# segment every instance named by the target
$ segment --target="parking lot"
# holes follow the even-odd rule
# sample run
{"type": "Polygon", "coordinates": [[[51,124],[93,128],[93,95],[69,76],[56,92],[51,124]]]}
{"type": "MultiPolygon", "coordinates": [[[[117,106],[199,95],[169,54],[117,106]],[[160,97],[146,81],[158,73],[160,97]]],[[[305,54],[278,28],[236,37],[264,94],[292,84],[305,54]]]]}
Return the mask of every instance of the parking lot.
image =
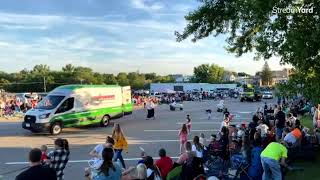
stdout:
{"type": "MultiPolygon", "coordinates": [[[[168,105],[161,105],[156,108],[156,120],[145,120],[146,113],[143,109],[134,111],[132,115],[126,116],[112,121],[120,123],[129,142],[129,150],[128,154],[124,153],[127,166],[135,165],[140,155],[140,146],[151,156],[157,157],[157,152],[161,147],[166,149],[168,154],[172,157],[178,156],[179,151],[178,132],[181,124],[185,122],[186,115],[190,114],[192,121],[192,128],[190,138],[203,132],[208,139],[211,134],[218,132],[222,120],[222,114],[215,111],[218,101],[208,100],[200,102],[184,102],[184,111],[170,111],[168,105]],[[213,114],[211,120],[207,120],[206,109],[213,109],[213,114]]],[[[72,128],[64,129],[62,134],[58,136],[53,136],[46,134],[34,134],[21,128],[21,122],[0,122],[0,174],[4,175],[5,179],[13,179],[21,171],[11,172],[20,169],[28,165],[26,161],[29,150],[33,147],[38,147],[43,144],[47,144],[51,150],[54,139],[59,137],[68,139],[71,153],[69,162],[65,170],[65,179],[82,179],[83,175],[83,169],[88,166],[87,162],[90,158],[88,154],[91,149],[96,145],[104,142],[107,135],[110,135],[112,131],[112,125],[105,128],[98,127],[78,128],[72,128]]],[[[225,100],[225,104],[229,110],[235,117],[232,123],[235,124],[243,122],[249,122],[257,108],[263,106],[265,101],[257,102],[241,102],[237,99],[225,100]]],[[[274,100],[266,100],[269,105],[274,100]]]]}

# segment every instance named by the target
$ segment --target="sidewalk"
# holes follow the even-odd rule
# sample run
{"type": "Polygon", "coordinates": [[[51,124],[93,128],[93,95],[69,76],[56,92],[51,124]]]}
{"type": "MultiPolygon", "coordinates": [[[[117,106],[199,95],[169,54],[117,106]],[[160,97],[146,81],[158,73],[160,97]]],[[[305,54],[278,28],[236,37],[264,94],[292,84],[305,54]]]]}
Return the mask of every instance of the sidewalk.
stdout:
{"type": "Polygon", "coordinates": [[[0,122],[22,122],[23,120],[23,116],[19,115],[20,116],[11,117],[5,118],[7,117],[0,117],[0,122]]]}

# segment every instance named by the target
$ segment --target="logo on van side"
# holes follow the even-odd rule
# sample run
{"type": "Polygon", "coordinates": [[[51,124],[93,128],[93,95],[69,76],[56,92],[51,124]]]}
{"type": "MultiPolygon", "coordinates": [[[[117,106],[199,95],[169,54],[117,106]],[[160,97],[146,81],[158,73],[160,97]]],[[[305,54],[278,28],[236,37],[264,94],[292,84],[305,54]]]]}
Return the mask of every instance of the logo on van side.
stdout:
{"type": "Polygon", "coordinates": [[[103,95],[101,96],[94,96],[93,95],[92,100],[114,100],[115,99],[115,95],[103,95]]]}

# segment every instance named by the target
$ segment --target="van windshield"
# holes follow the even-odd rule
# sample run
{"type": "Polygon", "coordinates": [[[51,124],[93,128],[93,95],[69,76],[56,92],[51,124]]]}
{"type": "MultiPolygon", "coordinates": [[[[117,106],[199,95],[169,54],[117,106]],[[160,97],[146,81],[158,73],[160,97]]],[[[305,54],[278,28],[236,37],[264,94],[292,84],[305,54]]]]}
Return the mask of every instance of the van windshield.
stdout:
{"type": "Polygon", "coordinates": [[[61,101],[66,97],[64,96],[51,95],[47,96],[41,101],[39,103],[35,108],[36,109],[40,109],[51,110],[57,107],[61,101]]]}

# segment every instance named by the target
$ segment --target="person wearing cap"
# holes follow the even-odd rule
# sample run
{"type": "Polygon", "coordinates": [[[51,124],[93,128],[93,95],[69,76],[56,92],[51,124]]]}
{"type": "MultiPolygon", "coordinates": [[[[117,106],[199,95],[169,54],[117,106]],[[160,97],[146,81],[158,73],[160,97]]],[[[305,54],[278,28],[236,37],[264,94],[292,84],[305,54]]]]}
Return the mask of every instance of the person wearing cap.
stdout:
{"type": "Polygon", "coordinates": [[[281,180],[282,178],[281,169],[280,164],[285,167],[288,167],[285,161],[287,157],[288,150],[285,146],[277,142],[272,142],[263,150],[260,156],[263,169],[264,170],[262,180],[271,180],[269,179],[281,180]]]}

